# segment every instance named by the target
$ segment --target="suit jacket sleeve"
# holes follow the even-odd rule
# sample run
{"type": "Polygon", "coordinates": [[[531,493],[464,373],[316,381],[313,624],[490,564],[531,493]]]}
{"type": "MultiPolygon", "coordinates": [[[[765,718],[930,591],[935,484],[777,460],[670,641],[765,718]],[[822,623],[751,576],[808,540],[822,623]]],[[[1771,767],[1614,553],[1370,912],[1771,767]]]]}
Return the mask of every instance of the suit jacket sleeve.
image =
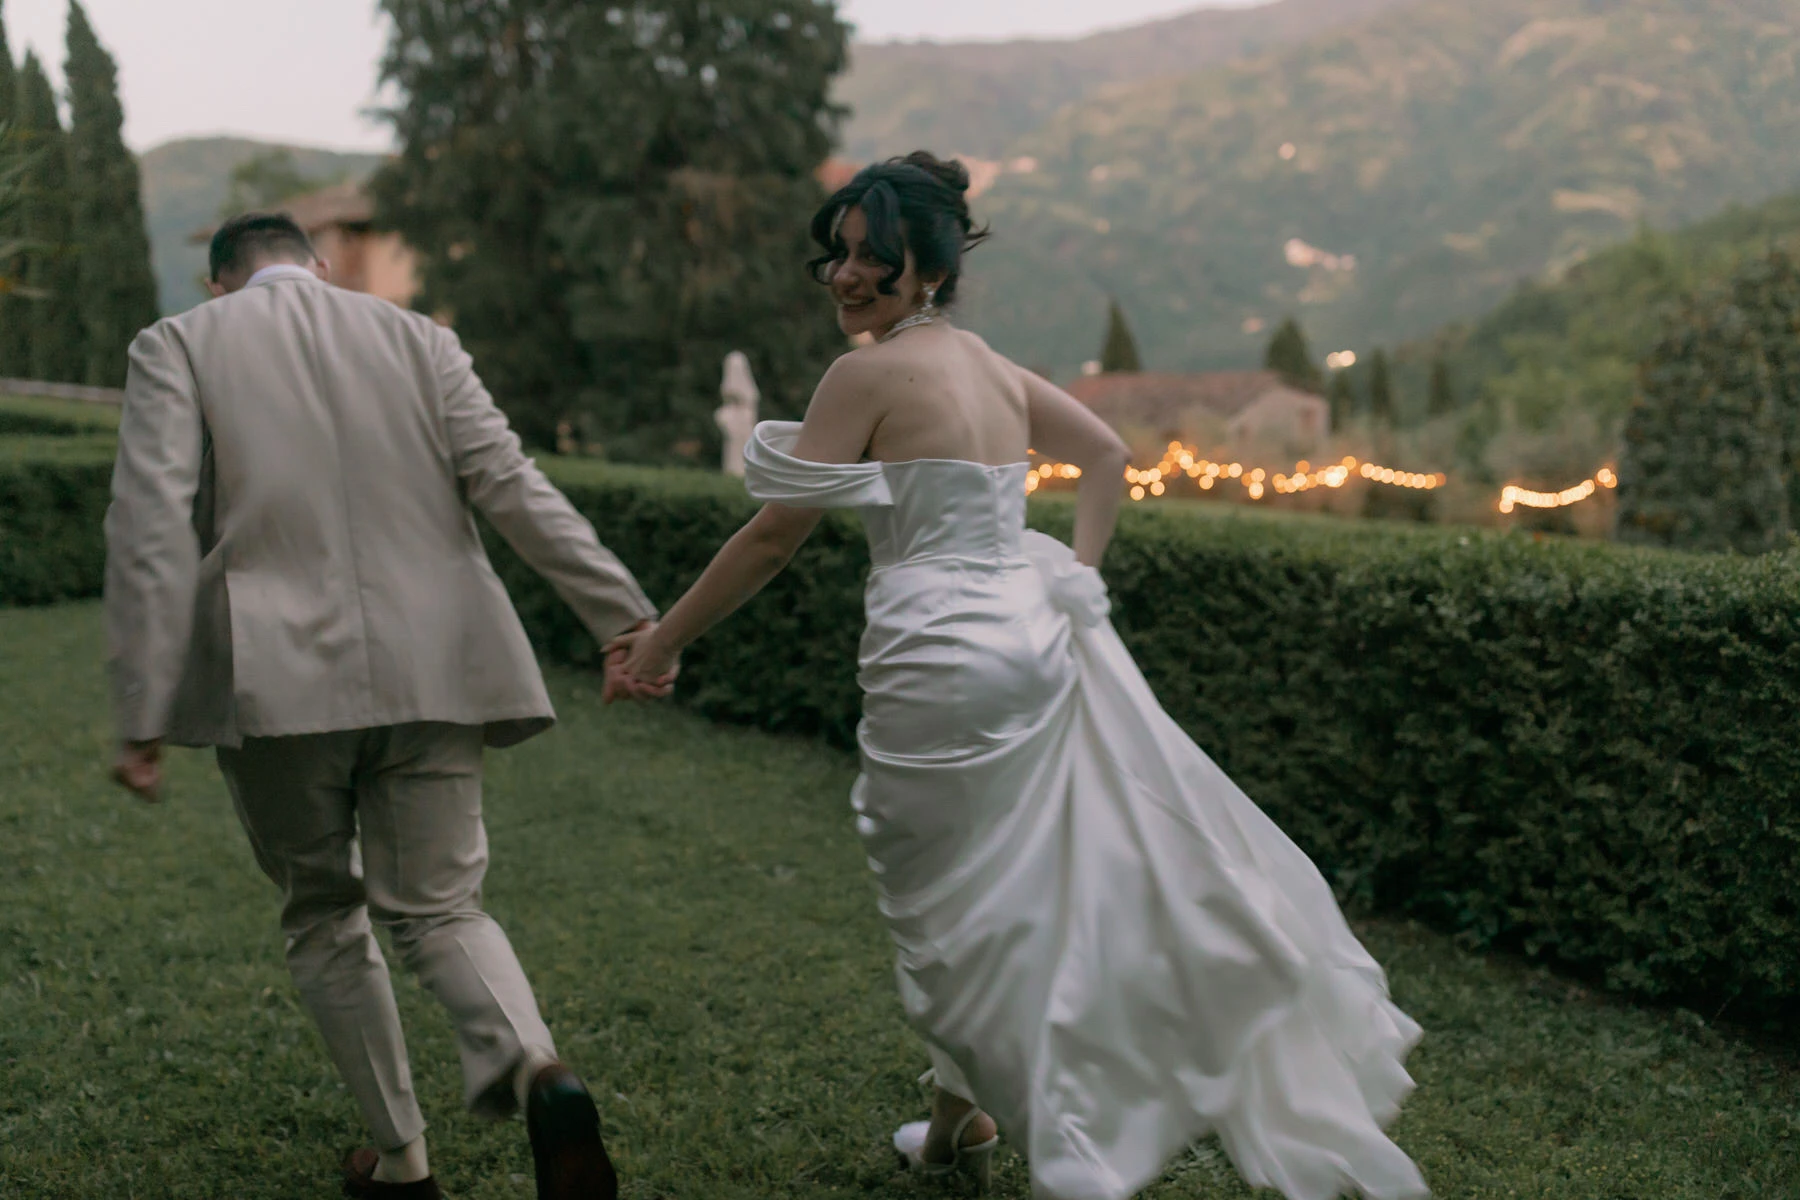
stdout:
{"type": "Polygon", "coordinates": [[[633,576],[600,542],[592,526],[523,452],[518,438],[474,372],[471,359],[451,330],[438,328],[438,371],[454,465],[470,500],[530,567],[546,578],[597,639],[603,642],[657,613],[633,576]]]}
{"type": "Polygon", "coordinates": [[[140,332],[130,349],[128,375],[110,503],[104,525],[107,550],[104,601],[116,719],[121,738],[146,742],[165,736],[192,635],[200,549],[193,521],[193,506],[201,472],[204,430],[195,381],[184,349],[165,324],[140,332]]]}

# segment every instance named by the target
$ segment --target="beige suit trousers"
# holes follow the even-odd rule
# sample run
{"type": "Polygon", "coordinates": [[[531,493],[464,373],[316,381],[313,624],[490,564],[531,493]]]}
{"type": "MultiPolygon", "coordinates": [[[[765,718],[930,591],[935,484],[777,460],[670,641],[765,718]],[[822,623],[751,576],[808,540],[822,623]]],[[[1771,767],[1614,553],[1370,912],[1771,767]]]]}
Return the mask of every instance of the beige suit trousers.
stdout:
{"type": "Polygon", "coordinates": [[[218,759],[259,865],[284,893],[281,921],[289,972],[382,1150],[398,1149],[420,1135],[426,1126],[414,1092],[391,981],[372,926],[384,927],[403,962],[446,1009],[455,1028],[469,1107],[480,1114],[504,1117],[516,1107],[512,1075],[528,1048],[553,1054],[555,1047],[505,932],[481,909],[481,887],[489,856],[481,811],[483,728],[476,726],[412,724],[314,735],[246,739],[240,748],[220,748],[218,759]]]}

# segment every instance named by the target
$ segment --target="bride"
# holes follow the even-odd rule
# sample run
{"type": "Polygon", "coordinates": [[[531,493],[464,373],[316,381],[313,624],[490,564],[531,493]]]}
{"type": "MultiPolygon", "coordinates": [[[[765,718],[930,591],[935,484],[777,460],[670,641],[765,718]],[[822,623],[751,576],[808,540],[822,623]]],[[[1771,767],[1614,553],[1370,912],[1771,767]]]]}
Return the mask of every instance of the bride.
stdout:
{"type": "Polygon", "coordinates": [[[985,1184],[1001,1129],[1028,1159],[1034,1196],[1047,1200],[1123,1200],[1159,1176],[1168,1160],[1202,1135],[1217,1134],[1243,1178],[1297,1200],[1426,1195],[1420,1171],[1382,1131],[1413,1084],[1402,1064],[1420,1028],[1389,1001],[1384,974],[1347,927],[1320,872],[1162,711],[1110,624],[1100,564],[1121,502],[1127,447],[1080,403],[948,322],[964,251],[986,236],[970,223],[964,169],[921,152],[866,168],[814,217],[815,276],[832,291],[842,331],[876,339],[839,359],[822,378],[803,423],[762,422],[746,450],[746,487],[765,503],[658,625],[609,645],[618,694],[658,695],[673,682],[680,651],[758,592],[786,565],[828,507],[859,509],[872,551],[859,679],[865,697],[853,808],[893,938],[904,1012],[926,1045],[936,1089],[930,1120],[902,1127],[894,1141],[916,1168],[933,1175],[969,1171],[985,1184]],[[1027,447],[1082,468],[1072,549],[1024,527],[1027,447]]]}

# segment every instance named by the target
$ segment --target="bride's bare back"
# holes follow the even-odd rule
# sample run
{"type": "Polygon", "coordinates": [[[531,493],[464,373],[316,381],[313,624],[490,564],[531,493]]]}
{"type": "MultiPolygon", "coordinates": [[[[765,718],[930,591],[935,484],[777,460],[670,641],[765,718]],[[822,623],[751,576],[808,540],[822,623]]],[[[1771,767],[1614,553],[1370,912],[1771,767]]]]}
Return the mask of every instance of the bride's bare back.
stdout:
{"type": "Polygon", "coordinates": [[[879,362],[878,382],[869,402],[880,411],[865,453],[872,460],[896,462],[917,459],[961,459],[996,465],[1025,461],[1030,444],[1029,404],[1021,373],[975,335],[945,324],[906,331],[890,342],[873,345],[856,352],[879,362]]]}
{"type": "Polygon", "coordinates": [[[1031,450],[1095,474],[1096,483],[1084,486],[1076,524],[1075,549],[1083,562],[1096,563],[1111,533],[1127,453],[1116,433],[1065,391],[991,350],[980,337],[942,321],[901,331],[898,337],[845,354],[826,373],[815,392],[794,451],[797,457],[830,464],[870,460],[896,462],[925,458],[962,460],[994,465],[1023,462],[1031,450]]]}
{"type": "Polygon", "coordinates": [[[825,373],[808,408],[796,454],[820,462],[901,461],[923,458],[957,459],[997,465],[1024,461],[1032,448],[1050,458],[1082,464],[1116,457],[1123,463],[1124,446],[1110,428],[1068,393],[992,350],[979,336],[942,322],[902,331],[898,337],[845,354],[825,373]]]}

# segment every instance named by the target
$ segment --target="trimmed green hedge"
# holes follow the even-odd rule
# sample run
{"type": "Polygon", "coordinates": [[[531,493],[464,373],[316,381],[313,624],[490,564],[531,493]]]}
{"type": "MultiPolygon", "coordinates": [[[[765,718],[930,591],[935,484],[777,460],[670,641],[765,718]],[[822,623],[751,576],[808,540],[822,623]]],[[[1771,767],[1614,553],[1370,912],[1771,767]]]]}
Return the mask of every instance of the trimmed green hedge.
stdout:
{"type": "Polygon", "coordinates": [[[66,437],[117,433],[119,410],[96,404],[84,404],[44,397],[0,393],[0,437],[33,436],[66,437]]]}
{"type": "Polygon", "coordinates": [[[104,543],[102,522],[109,499],[113,440],[100,437],[0,438],[0,606],[39,605],[100,594],[103,585],[104,543]]]}
{"type": "MultiPolygon", "coordinates": [[[[1424,527],[1266,516],[1184,506],[1128,511],[1106,565],[1118,626],[1168,710],[1317,861],[1350,902],[1418,916],[1480,945],[1514,948],[1599,975],[1618,989],[1770,1017],[1800,1002],[1800,555],[1698,557],[1424,527]]],[[[681,690],[687,702],[716,717],[851,742],[859,704],[854,675],[867,551],[854,517],[834,512],[772,588],[692,650],[681,690]]],[[[558,462],[547,467],[659,602],[670,602],[754,508],[737,483],[714,476],[558,462]]],[[[94,594],[105,475],[87,463],[0,456],[0,494],[43,506],[33,554],[0,557],[0,597],[35,601],[94,594]],[[30,569],[37,558],[95,564],[88,572],[30,569]]],[[[593,665],[598,651],[570,614],[502,545],[493,556],[546,658],[593,665]]],[[[1033,523],[1066,536],[1072,507],[1058,497],[1032,503],[1033,523]]]]}

